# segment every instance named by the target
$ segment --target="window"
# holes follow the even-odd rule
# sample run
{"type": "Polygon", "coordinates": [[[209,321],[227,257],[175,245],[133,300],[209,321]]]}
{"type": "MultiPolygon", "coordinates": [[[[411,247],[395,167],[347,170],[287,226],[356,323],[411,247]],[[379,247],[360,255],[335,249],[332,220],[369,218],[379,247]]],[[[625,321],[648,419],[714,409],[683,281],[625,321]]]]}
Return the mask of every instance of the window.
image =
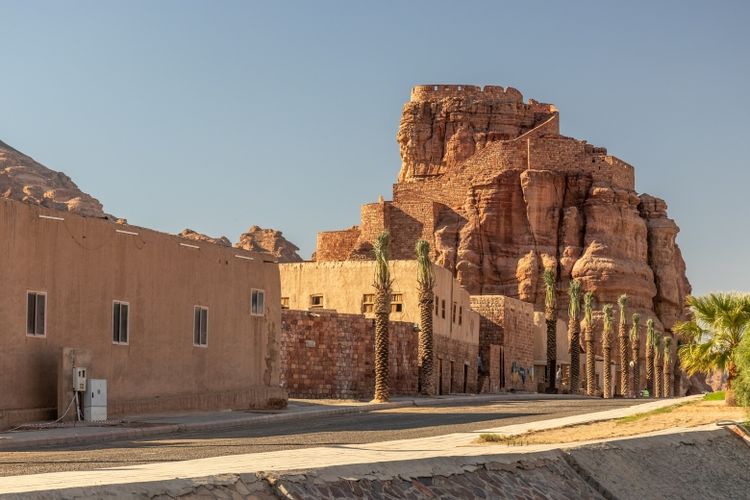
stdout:
{"type": "Polygon", "coordinates": [[[403,295],[399,293],[395,293],[391,295],[391,306],[390,313],[401,313],[403,310],[403,295]]]}
{"type": "Polygon", "coordinates": [[[436,295],[435,293],[434,298],[435,316],[439,316],[439,300],[437,294],[436,295]]]}
{"type": "Polygon", "coordinates": [[[374,311],[375,294],[364,294],[362,300],[362,312],[366,314],[375,312],[374,311]]]}
{"type": "Polygon", "coordinates": [[[310,308],[323,308],[324,301],[323,299],[323,295],[321,294],[315,294],[310,296],[310,308]]]}
{"type": "Polygon", "coordinates": [[[114,301],[113,306],[113,343],[118,344],[128,344],[129,304],[125,302],[114,301]]]}
{"type": "Polygon", "coordinates": [[[461,325],[462,325],[462,306],[459,306],[458,324],[461,325]]]}
{"type": "Polygon", "coordinates": [[[452,311],[452,315],[451,315],[453,324],[454,323],[456,323],[457,315],[457,303],[455,302],[453,302],[452,311]]]}
{"type": "Polygon", "coordinates": [[[290,301],[289,297],[281,297],[281,308],[284,309],[289,309],[290,305],[290,301]]]}
{"type": "Polygon", "coordinates": [[[207,324],[208,308],[200,306],[194,306],[194,336],[193,343],[197,346],[207,346],[207,324]]]}
{"type": "Polygon", "coordinates": [[[27,292],[27,335],[34,336],[45,336],[46,330],[46,292],[27,292]]]}
{"type": "Polygon", "coordinates": [[[446,304],[445,300],[442,300],[441,305],[441,313],[442,319],[445,319],[445,316],[446,304]]]}
{"type": "Polygon", "coordinates": [[[253,289],[251,292],[251,315],[259,316],[263,316],[265,312],[264,297],[264,290],[253,289]]]}

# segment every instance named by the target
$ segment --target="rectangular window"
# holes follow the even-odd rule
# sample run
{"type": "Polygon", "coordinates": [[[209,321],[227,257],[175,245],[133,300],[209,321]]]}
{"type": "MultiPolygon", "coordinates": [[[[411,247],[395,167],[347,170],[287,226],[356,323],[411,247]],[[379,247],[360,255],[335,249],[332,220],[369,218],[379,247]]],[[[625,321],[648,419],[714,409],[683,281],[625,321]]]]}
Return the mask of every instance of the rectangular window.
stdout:
{"type": "Polygon", "coordinates": [[[395,293],[391,295],[391,308],[390,313],[399,313],[403,312],[403,295],[399,293],[395,293]]]}
{"type": "Polygon", "coordinates": [[[458,324],[461,325],[462,325],[462,306],[459,306],[458,324]]]}
{"type": "Polygon", "coordinates": [[[324,303],[323,296],[322,294],[315,294],[310,296],[310,308],[323,308],[324,303]]]}
{"type": "Polygon", "coordinates": [[[452,322],[455,323],[456,323],[457,315],[457,303],[455,302],[453,302],[452,311],[452,322]]]}
{"type": "Polygon", "coordinates": [[[194,345],[199,346],[207,346],[207,325],[208,307],[196,306],[194,308],[194,345]]]}
{"type": "Polygon", "coordinates": [[[365,314],[374,312],[374,308],[375,296],[374,294],[363,294],[362,303],[362,312],[365,314]]]}
{"type": "Polygon", "coordinates": [[[263,316],[265,312],[265,303],[264,290],[253,289],[251,292],[251,315],[259,316],[263,316]]]}
{"type": "Polygon", "coordinates": [[[27,335],[34,336],[45,336],[46,330],[46,292],[27,292],[27,335]]]}
{"type": "Polygon", "coordinates": [[[118,344],[127,344],[128,342],[129,304],[125,302],[114,301],[113,306],[113,343],[118,344]]]}
{"type": "Polygon", "coordinates": [[[290,305],[290,301],[289,297],[281,297],[281,308],[284,309],[289,309],[290,305]]]}
{"type": "Polygon", "coordinates": [[[442,300],[441,303],[441,313],[442,319],[445,319],[446,305],[446,304],[445,300],[442,300]]]}
{"type": "Polygon", "coordinates": [[[434,298],[435,316],[439,316],[439,300],[437,294],[436,295],[435,293],[434,298]]]}

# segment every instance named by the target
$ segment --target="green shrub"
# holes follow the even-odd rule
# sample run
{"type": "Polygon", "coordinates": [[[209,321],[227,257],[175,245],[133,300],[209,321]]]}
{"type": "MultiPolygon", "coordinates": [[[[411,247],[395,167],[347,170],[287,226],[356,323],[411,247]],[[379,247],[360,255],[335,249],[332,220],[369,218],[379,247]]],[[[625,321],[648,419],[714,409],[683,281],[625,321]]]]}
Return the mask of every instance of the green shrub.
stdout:
{"type": "Polygon", "coordinates": [[[740,345],[737,354],[736,359],[738,371],[738,375],[733,387],[737,403],[746,407],[750,407],[750,336],[745,335],[740,345]]]}
{"type": "Polygon", "coordinates": [[[708,393],[704,395],[703,400],[708,401],[721,401],[725,400],[725,392],[723,391],[716,391],[714,392],[708,393]]]}

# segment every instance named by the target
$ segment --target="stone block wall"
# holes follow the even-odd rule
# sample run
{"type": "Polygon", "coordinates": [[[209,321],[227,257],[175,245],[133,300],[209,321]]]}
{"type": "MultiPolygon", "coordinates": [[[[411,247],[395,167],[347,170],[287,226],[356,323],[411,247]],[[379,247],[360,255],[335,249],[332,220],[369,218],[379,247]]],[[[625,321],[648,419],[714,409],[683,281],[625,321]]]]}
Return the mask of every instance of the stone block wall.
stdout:
{"type": "Polygon", "coordinates": [[[462,393],[477,393],[477,368],[478,346],[445,337],[441,335],[435,335],[433,341],[435,355],[434,370],[434,386],[439,394],[462,393]],[[442,366],[442,378],[440,375],[442,366]]]}
{"type": "Polygon", "coordinates": [[[480,375],[480,389],[485,392],[499,389],[535,390],[534,375],[534,316],[533,305],[508,297],[497,295],[471,296],[472,309],[480,315],[479,355],[482,361],[483,371],[480,375]],[[502,365],[503,373],[501,378],[499,369],[502,365]],[[504,380],[504,387],[500,384],[504,380]]]}
{"type": "Polygon", "coordinates": [[[349,229],[337,231],[318,232],[317,237],[316,250],[314,260],[321,261],[339,261],[346,260],[349,256],[354,248],[360,236],[360,229],[356,226],[349,229]]]}
{"type": "MultiPolygon", "coordinates": [[[[292,397],[321,398],[359,398],[372,396],[374,385],[374,329],[373,320],[357,314],[341,314],[331,311],[317,311],[283,310],[282,315],[281,358],[281,382],[292,397]]],[[[400,322],[391,322],[389,362],[390,381],[392,394],[413,394],[417,393],[418,373],[417,362],[418,334],[412,323],[400,322]]]]}

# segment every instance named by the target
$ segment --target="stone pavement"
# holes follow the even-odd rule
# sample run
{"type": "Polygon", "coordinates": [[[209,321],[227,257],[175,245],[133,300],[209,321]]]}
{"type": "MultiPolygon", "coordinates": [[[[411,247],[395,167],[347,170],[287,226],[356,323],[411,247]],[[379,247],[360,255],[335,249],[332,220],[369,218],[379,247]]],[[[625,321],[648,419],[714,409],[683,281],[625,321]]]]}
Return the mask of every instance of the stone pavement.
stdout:
{"type": "Polygon", "coordinates": [[[41,429],[6,432],[0,433],[0,450],[11,450],[50,445],[76,444],[134,439],[186,431],[217,430],[340,415],[414,406],[467,405],[499,401],[520,401],[538,399],[564,399],[572,396],[527,393],[440,396],[425,398],[395,397],[388,403],[375,404],[357,400],[313,400],[291,399],[287,408],[282,410],[254,411],[223,411],[170,413],[129,416],[122,419],[122,423],[115,425],[93,424],[89,423],[41,429]]]}
{"type": "MultiPolygon", "coordinates": [[[[509,434],[622,417],[694,399],[690,397],[667,400],[657,400],[643,404],[634,401],[634,406],[594,413],[540,421],[467,433],[461,433],[425,438],[401,440],[355,445],[334,446],[217,457],[179,462],[154,463],[126,467],[20,476],[0,478],[0,493],[13,493],[95,487],[105,485],[128,484],[131,489],[134,483],[158,482],[232,474],[239,478],[254,474],[293,471],[297,474],[312,470],[324,471],[343,466],[362,466],[364,477],[394,467],[389,473],[398,475],[403,470],[399,463],[405,462],[426,464],[425,474],[436,467],[429,461],[446,457],[462,457],[464,463],[484,463],[490,455],[508,456],[508,447],[501,445],[477,445],[473,443],[479,433],[490,432],[509,434]]],[[[555,447],[549,445],[526,446],[523,451],[547,451],[555,447]]],[[[323,477],[324,472],[319,472],[318,477],[323,477]]]]}

